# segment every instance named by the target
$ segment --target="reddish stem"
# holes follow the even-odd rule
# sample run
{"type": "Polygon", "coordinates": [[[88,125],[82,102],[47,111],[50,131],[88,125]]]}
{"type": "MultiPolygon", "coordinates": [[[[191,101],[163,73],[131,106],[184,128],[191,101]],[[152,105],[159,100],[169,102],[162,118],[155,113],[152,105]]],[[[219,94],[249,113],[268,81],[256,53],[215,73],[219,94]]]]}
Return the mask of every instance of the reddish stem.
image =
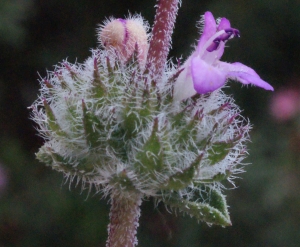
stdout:
{"type": "Polygon", "coordinates": [[[137,245],[137,240],[136,236],[139,218],[140,214],[141,196],[133,194],[129,197],[124,197],[119,195],[111,195],[110,223],[108,227],[108,239],[105,247],[133,247],[137,245]]]}
{"type": "Polygon", "coordinates": [[[159,0],[157,5],[157,9],[152,32],[152,36],[149,49],[147,61],[147,65],[150,72],[152,76],[154,76],[158,79],[160,79],[164,69],[171,44],[171,35],[172,35],[176,17],[178,9],[179,0],[159,0]]]}

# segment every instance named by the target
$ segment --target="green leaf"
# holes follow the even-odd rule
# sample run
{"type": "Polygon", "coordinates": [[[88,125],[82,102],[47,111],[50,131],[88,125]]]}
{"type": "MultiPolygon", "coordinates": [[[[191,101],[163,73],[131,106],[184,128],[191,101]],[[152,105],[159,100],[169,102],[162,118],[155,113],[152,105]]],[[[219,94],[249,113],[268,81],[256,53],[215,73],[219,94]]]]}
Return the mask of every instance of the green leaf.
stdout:
{"type": "Polygon", "coordinates": [[[106,57],[107,71],[109,76],[113,76],[114,70],[112,66],[111,65],[109,57],[108,56],[106,57]]]}
{"type": "Polygon", "coordinates": [[[83,123],[86,139],[87,143],[90,147],[91,148],[95,148],[99,147],[100,143],[99,138],[100,140],[100,136],[98,132],[99,131],[99,127],[101,127],[101,124],[97,117],[91,114],[92,113],[88,111],[85,103],[83,99],[82,101],[83,119],[83,123]]]}
{"type": "Polygon", "coordinates": [[[195,139],[197,135],[197,131],[198,131],[196,126],[202,121],[202,111],[197,111],[189,122],[187,123],[183,120],[184,118],[185,111],[182,112],[173,117],[174,123],[174,125],[178,125],[173,127],[175,128],[178,126],[182,127],[177,129],[179,129],[179,130],[177,134],[176,143],[189,143],[192,138],[195,141],[193,142],[197,142],[195,139]]]}
{"type": "Polygon", "coordinates": [[[135,112],[132,112],[132,109],[128,105],[124,110],[122,126],[124,130],[125,134],[125,139],[130,139],[135,138],[137,134],[137,130],[136,128],[139,124],[140,121],[137,115],[139,113],[135,112]]]}
{"type": "Polygon", "coordinates": [[[205,179],[201,179],[199,182],[199,184],[204,183],[208,183],[219,182],[225,180],[231,176],[232,174],[233,173],[229,170],[226,170],[225,173],[219,173],[215,174],[212,178],[205,179]]]}
{"type": "Polygon", "coordinates": [[[94,170],[94,166],[89,162],[88,163],[86,159],[78,159],[75,161],[67,157],[63,157],[63,156],[55,152],[52,148],[48,147],[42,146],[36,155],[37,159],[42,162],[56,170],[62,171],[70,173],[81,172],[77,175],[82,175],[87,172],[90,172],[94,170]]]}
{"type": "Polygon", "coordinates": [[[123,112],[123,119],[122,123],[123,127],[126,132],[125,138],[130,139],[135,138],[139,130],[144,126],[149,123],[149,119],[153,114],[153,102],[151,102],[150,93],[146,87],[143,91],[142,98],[136,97],[137,93],[137,88],[135,88],[130,92],[132,96],[127,102],[124,102],[126,105],[123,112]]]}
{"type": "Polygon", "coordinates": [[[207,223],[212,224],[224,226],[230,226],[231,224],[230,218],[227,210],[227,206],[225,198],[220,192],[210,187],[210,195],[208,203],[206,203],[195,201],[189,201],[186,199],[180,198],[177,194],[173,194],[169,197],[162,197],[162,200],[171,207],[176,208],[180,211],[188,214],[192,217],[194,217],[199,220],[207,223]]]}
{"type": "Polygon", "coordinates": [[[229,102],[228,102],[224,104],[220,106],[220,107],[213,110],[207,113],[209,115],[216,115],[227,109],[230,109],[231,106],[229,102]]]}
{"type": "Polygon", "coordinates": [[[47,116],[47,122],[50,129],[58,135],[61,136],[66,136],[66,134],[61,128],[57,122],[57,120],[55,116],[53,111],[50,106],[47,102],[45,98],[43,101],[45,109],[45,112],[47,116]]]}
{"type": "Polygon", "coordinates": [[[204,154],[200,155],[190,164],[190,166],[185,169],[181,171],[179,171],[173,175],[169,177],[167,181],[162,183],[162,185],[161,189],[172,190],[179,190],[185,188],[189,185],[191,184],[201,160],[203,156],[203,155],[204,154]]]}
{"type": "Polygon", "coordinates": [[[94,58],[94,64],[93,81],[93,87],[94,85],[93,91],[95,94],[94,96],[97,98],[102,98],[106,92],[106,90],[105,86],[101,80],[100,75],[98,68],[98,63],[97,58],[94,58]]]}
{"type": "Polygon", "coordinates": [[[211,161],[210,165],[213,165],[219,162],[225,158],[227,156],[231,149],[234,145],[234,141],[231,141],[227,142],[216,142],[212,144],[212,148],[207,151],[208,155],[208,159],[211,161]]]}
{"type": "Polygon", "coordinates": [[[158,172],[162,170],[164,162],[163,161],[163,155],[162,146],[160,140],[158,136],[158,120],[157,117],[154,121],[152,133],[144,145],[141,149],[141,151],[136,154],[136,159],[140,162],[136,162],[135,165],[137,171],[155,176],[155,172],[158,172]]]}

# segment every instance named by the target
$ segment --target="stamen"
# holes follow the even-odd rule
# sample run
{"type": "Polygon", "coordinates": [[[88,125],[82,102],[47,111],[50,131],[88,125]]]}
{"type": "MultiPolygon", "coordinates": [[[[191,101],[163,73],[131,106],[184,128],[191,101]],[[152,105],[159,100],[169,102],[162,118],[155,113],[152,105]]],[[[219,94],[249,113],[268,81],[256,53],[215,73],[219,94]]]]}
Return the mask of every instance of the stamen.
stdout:
{"type": "Polygon", "coordinates": [[[233,32],[236,37],[240,37],[240,33],[238,29],[231,28],[233,29],[232,30],[233,32]]]}
{"type": "Polygon", "coordinates": [[[225,42],[230,39],[234,37],[240,37],[240,33],[239,30],[232,28],[228,28],[230,29],[221,30],[211,37],[205,44],[204,48],[201,52],[200,57],[203,55],[205,50],[209,52],[213,52],[213,51],[217,50],[221,42],[225,42]]]}
{"type": "Polygon", "coordinates": [[[229,36],[228,40],[230,38],[236,37],[240,37],[240,33],[239,30],[232,28],[228,29],[225,29],[225,31],[229,36]]]}
{"type": "Polygon", "coordinates": [[[218,38],[216,39],[212,42],[210,46],[208,46],[206,50],[209,52],[211,52],[217,50],[219,46],[221,40],[218,38]]]}
{"type": "Polygon", "coordinates": [[[200,51],[199,49],[199,57],[202,57],[205,52],[208,51],[210,52],[215,50],[214,48],[213,50],[214,46],[217,50],[218,46],[215,47],[214,42],[215,40],[219,40],[221,39],[217,39],[222,35],[225,34],[225,30],[222,30],[216,33],[207,41],[203,47],[202,46],[200,51]],[[208,49],[210,50],[207,50],[208,49]]]}

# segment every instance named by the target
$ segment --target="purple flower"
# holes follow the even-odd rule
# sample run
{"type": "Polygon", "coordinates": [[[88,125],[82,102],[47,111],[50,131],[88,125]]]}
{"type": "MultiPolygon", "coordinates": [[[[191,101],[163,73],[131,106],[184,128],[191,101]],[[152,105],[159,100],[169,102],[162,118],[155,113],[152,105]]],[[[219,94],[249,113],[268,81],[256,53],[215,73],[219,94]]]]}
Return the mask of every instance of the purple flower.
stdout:
{"type": "Polygon", "coordinates": [[[206,12],[203,19],[204,25],[203,31],[195,51],[193,53],[187,60],[183,66],[184,69],[179,76],[175,84],[174,93],[174,99],[181,100],[190,97],[197,93],[202,94],[211,92],[223,86],[228,79],[236,80],[244,84],[252,84],[267,90],[274,90],[272,86],[260,78],[258,74],[251,68],[238,62],[232,63],[221,62],[220,59],[224,51],[226,41],[234,37],[239,37],[239,32],[237,29],[231,28],[229,20],[225,18],[221,18],[217,23],[211,12],[206,12]]]}

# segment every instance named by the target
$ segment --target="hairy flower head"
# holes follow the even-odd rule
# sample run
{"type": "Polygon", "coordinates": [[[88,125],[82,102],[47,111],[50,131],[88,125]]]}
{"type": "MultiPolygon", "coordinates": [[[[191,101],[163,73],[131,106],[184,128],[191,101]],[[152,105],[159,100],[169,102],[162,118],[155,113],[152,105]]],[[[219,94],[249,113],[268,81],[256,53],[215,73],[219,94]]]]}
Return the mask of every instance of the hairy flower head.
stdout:
{"type": "Polygon", "coordinates": [[[40,135],[44,137],[45,142],[36,155],[38,159],[55,169],[62,172],[72,181],[74,177],[82,180],[84,186],[94,187],[105,194],[118,194],[128,198],[139,193],[145,197],[152,196],[173,208],[178,209],[209,223],[224,225],[230,225],[225,198],[220,191],[227,180],[231,185],[236,174],[242,172],[242,161],[247,154],[245,143],[248,139],[249,122],[240,115],[240,111],[231,97],[225,95],[221,90],[217,90],[228,76],[234,75],[241,81],[253,83],[253,77],[260,78],[251,70],[233,72],[226,68],[239,65],[225,65],[219,61],[226,40],[237,34],[237,30],[225,31],[230,23],[222,18],[217,28],[211,13],[206,13],[204,33],[195,52],[182,68],[178,68],[171,63],[166,64],[161,79],[157,83],[156,76],[140,68],[147,54],[147,29],[137,19],[112,19],[99,30],[99,37],[101,44],[83,64],[72,64],[65,61],[58,65],[53,72],[49,72],[47,78],[42,79],[40,95],[31,107],[33,120],[37,123],[40,135]],[[217,88],[211,89],[212,93],[196,95],[178,91],[185,82],[188,88],[192,82],[198,91],[201,74],[205,79],[219,84],[217,88]],[[198,72],[193,71],[195,66],[202,66],[198,72]],[[213,51],[218,58],[209,57],[213,51]],[[138,50],[138,57],[132,54],[138,50]]]}

